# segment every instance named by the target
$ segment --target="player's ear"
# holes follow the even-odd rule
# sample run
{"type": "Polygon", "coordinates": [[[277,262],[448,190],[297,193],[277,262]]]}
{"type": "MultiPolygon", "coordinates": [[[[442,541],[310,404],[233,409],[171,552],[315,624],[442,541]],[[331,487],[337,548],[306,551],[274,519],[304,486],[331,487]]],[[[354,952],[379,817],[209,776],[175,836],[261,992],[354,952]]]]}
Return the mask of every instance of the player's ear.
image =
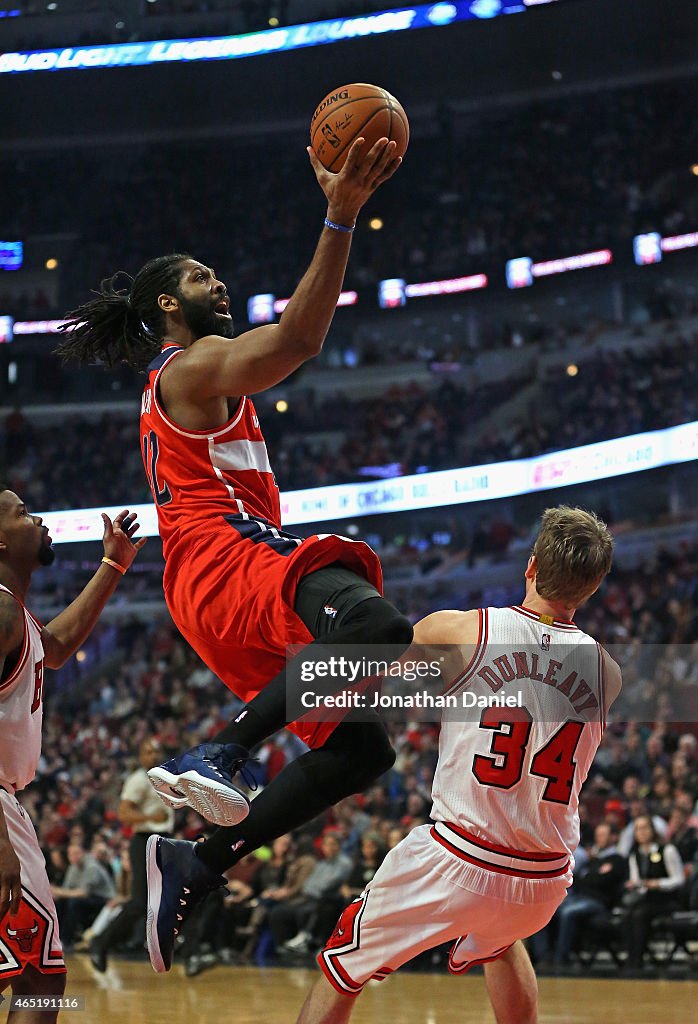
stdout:
{"type": "Polygon", "coordinates": [[[158,295],[158,305],[161,310],[166,313],[171,313],[179,308],[179,303],[176,297],[165,293],[158,295]]]}
{"type": "Polygon", "coordinates": [[[525,573],[525,578],[532,581],[535,577],[537,572],[537,560],[535,555],[530,555],[525,573]]]}

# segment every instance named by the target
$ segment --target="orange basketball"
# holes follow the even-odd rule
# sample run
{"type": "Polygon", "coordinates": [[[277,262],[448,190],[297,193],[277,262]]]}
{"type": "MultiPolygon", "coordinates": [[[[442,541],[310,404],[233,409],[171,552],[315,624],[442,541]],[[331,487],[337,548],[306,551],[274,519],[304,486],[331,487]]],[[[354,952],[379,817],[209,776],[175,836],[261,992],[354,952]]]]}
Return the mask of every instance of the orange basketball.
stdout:
{"type": "Polygon", "coordinates": [[[385,137],[397,143],[396,156],[404,156],[409,140],[409,124],[404,109],[395,97],[381,87],[363,83],[355,83],[333,90],[323,99],[314,112],[310,126],[311,145],[324,167],[335,173],[342,168],[352,141],[360,135],[366,140],[362,149],[365,153],[380,138],[385,137]]]}

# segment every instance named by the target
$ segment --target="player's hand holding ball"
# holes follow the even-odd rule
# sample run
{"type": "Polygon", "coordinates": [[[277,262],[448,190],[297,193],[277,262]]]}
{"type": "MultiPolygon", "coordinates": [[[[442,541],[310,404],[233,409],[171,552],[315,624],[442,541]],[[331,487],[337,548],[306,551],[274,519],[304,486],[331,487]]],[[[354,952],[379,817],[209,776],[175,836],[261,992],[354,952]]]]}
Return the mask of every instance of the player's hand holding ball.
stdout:
{"type": "Polygon", "coordinates": [[[316,110],[311,122],[311,145],[307,150],[318,181],[328,200],[328,219],[349,227],[353,226],[359,211],[375,190],[392,176],[400,165],[409,139],[409,126],[403,109],[396,99],[379,87],[361,84],[339,88],[325,97],[316,110]]]}

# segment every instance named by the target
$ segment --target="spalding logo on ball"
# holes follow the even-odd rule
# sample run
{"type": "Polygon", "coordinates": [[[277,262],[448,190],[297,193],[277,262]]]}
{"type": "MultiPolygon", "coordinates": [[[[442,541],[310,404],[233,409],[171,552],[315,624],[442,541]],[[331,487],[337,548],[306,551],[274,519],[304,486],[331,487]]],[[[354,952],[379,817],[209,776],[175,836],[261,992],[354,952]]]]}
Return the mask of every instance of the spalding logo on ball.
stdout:
{"type": "Polygon", "coordinates": [[[356,83],[339,87],[326,95],[317,107],[311,120],[310,133],[311,145],[320,161],[326,169],[335,172],[341,170],[353,140],[361,135],[366,140],[362,149],[365,153],[379,138],[386,137],[397,144],[395,156],[404,156],[409,140],[409,124],[404,109],[396,98],[382,87],[364,83],[356,83]]]}

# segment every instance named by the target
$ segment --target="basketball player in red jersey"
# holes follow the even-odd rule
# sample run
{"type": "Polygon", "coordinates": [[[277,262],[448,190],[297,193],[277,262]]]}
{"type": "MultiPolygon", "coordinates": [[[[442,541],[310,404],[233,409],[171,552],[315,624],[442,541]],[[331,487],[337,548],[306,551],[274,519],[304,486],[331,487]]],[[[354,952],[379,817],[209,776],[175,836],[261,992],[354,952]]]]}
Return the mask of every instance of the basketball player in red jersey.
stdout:
{"type": "Polygon", "coordinates": [[[412,624],[383,598],[380,560],[366,544],[327,534],[301,539],[282,531],[279,495],[254,407],[247,395],[272,387],[321,350],[337,304],[358,213],[371,195],[400,166],[393,143],[384,138],[362,155],[362,139],[356,140],[340,173],[327,172],[309,148],[310,161],[327,200],[327,216],[311,263],[277,325],[263,326],[234,339],[227,288],[204,263],[180,253],[153,260],[138,272],[127,294],[107,282],[98,298],[70,314],[73,329],[60,347],[65,357],[128,364],[148,370],[141,411],[142,455],[157,508],[166,565],[163,582],[167,605],[183,636],[209,666],[247,705],[245,711],[210,743],[186,752],[148,773],[163,798],[175,806],[190,805],[222,828],[200,846],[152,837],[147,851],[150,901],[148,938],[152,965],[159,972],[170,968],[175,935],[186,912],[222,881],[221,874],[257,846],[294,829],[350,793],[360,791],[392,766],[395,756],[381,721],[290,724],[286,703],[302,690],[297,659],[285,665],[288,644],[387,644],[400,653],[412,642],[412,624]],[[285,768],[251,805],[231,780],[252,747],[288,724],[312,749],[285,768]]]}
{"type": "Polygon", "coordinates": [[[610,569],[613,543],[606,525],[586,510],[562,506],[546,510],[525,574],[526,588],[523,606],[436,612],[415,625],[415,643],[441,647],[452,697],[467,691],[479,698],[520,692],[520,707],[488,706],[471,722],[461,713],[444,713],[432,794],[432,825],[419,826],[389,854],[363,893],[346,908],[318,961],[323,973],[302,1009],[297,1024],[348,1024],[356,999],[369,979],[381,980],[421,952],[450,941],[449,971],[458,975],[481,963],[497,1024],[537,1024],[537,980],[520,940],[546,926],[572,882],[573,854],[580,841],[579,794],[603,734],[607,709],[621,690],[620,669],[606,652],[572,622],[577,608],[593,595],[610,569]]]}
{"type": "MultiPolygon", "coordinates": [[[[44,668],[60,668],[90,635],[102,610],[145,540],[131,541],[138,528],[134,515],[125,510],[112,521],[104,514],[104,562],[76,600],[44,627],[24,605],[33,572],[55,560],[50,536],[40,517],[31,515],[17,494],[0,484],[0,950],[0,993],[10,984],[14,996],[59,999],[65,989],[66,969],[59,935],[57,915],[44,860],[31,820],[16,797],[35,777],[41,751],[44,668]]],[[[13,1009],[9,1019],[17,1024],[54,1024],[59,1012],[48,1004],[38,1009],[13,1009]]]]}

